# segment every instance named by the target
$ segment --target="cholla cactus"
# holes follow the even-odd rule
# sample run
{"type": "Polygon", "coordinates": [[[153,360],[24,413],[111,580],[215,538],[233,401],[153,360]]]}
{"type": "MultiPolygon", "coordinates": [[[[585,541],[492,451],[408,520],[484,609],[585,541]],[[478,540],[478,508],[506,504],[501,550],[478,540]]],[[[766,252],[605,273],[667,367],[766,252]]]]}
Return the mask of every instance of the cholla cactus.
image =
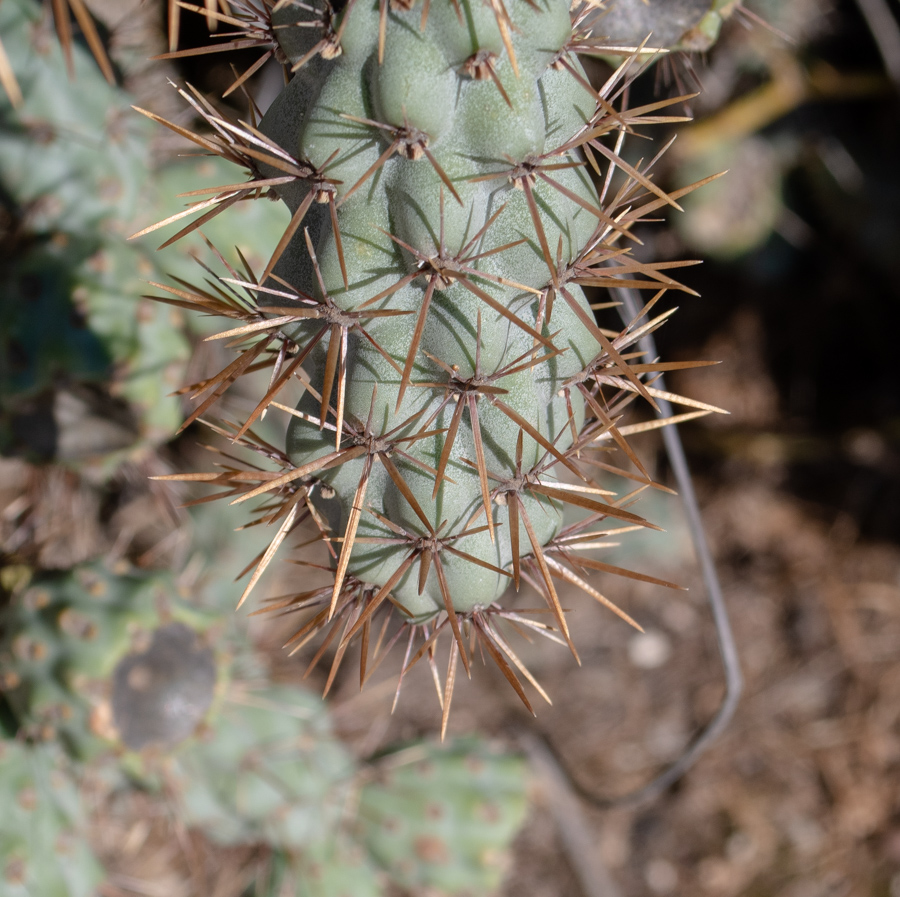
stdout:
{"type": "MultiPolygon", "coordinates": [[[[286,536],[304,521],[313,521],[332,557],[333,586],[295,593],[275,608],[310,613],[290,643],[297,646],[322,627],[338,648],[329,684],[350,642],[362,642],[362,681],[396,641],[406,642],[402,674],[424,656],[433,662],[439,635],[450,633],[448,668],[439,694],[446,724],[458,663],[468,672],[476,640],[532,709],[519,675],[543,692],[509,645],[503,627],[526,628],[576,649],[555,584],[570,583],[636,626],[585,577],[594,569],[672,585],[582,555],[613,533],[652,525],[630,509],[635,492],[655,484],[628,443],[622,412],[638,396],[654,404],[653,374],[679,366],[640,358],[638,339],[664,322],[667,312],[614,327],[593,314],[613,303],[589,303],[583,287],[650,289],[645,314],[677,283],[665,271],[675,265],[638,262],[630,253],[632,225],[696,187],[667,194],[651,180],[650,165],[631,165],[622,155],[622,137],[642,125],[674,120],[656,113],[671,100],[629,109],[626,98],[639,48],[613,49],[593,34],[595,19],[588,7],[571,10],[563,0],[440,0],[422,5],[352,0],[339,12],[327,4],[242,0],[220,19],[238,29],[233,44],[256,45],[294,75],[260,122],[231,122],[192,89],[181,93],[212,130],[203,136],[163,121],[203,149],[244,166],[250,180],[223,186],[159,226],[203,212],[180,231],[187,234],[237,202],[275,194],[290,206],[291,222],[262,272],[231,269],[210,289],[169,288],[168,302],[232,319],[234,326],[220,334],[241,352],[220,374],[194,385],[197,420],[244,372],[268,368],[270,385],[249,417],[226,432],[275,463],[276,471],[225,469],[205,477],[237,502],[267,496],[260,520],[278,524],[277,534],[255,570],[242,602],[286,536]],[[290,416],[284,447],[262,442],[249,428],[270,408],[290,416]],[[623,53],[621,67],[600,88],[591,86],[579,56],[623,53]],[[550,614],[514,609],[509,593],[525,582],[542,594],[550,614]],[[296,408],[277,401],[291,382],[305,390],[296,408]],[[611,489],[616,476],[629,487],[623,495],[611,489]],[[609,458],[614,448],[626,456],[621,467],[609,458]]],[[[711,406],[665,394],[692,409],[680,417],[709,413],[711,406]]]]}
{"type": "Polygon", "coordinates": [[[415,762],[397,763],[402,754],[389,757],[388,771],[361,791],[358,820],[368,850],[379,864],[388,870],[392,879],[417,894],[436,888],[439,893],[491,893],[500,885],[504,867],[504,848],[524,817],[525,803],[518,760],[513,757],[499,757],[483,744],[462,742],[450,750],[424,750],[418,746],[407,751],[415,762]]]}
{"type": "MultiPolygon", "coordinates": [[[[171,395],[183,378],[189,348],[182,328],[173,325],[171,314],[141,297],[141,278],[154,279],[157,261],[145,248],[127,244],[128,223],[145,204],[150,173],[149,125],[132,114],[126,92],[106,82],[81,47],[69,47],[68,64],[78,80],[68,78],[66,54],[50,40],[42,26],[40,6],[30,0],[8,0],[0,5],[0,29],[25,99],[17,110],[0,94],[0,180],[5,215],[0,278],[0,449],[73,462],[104,455],[107,469],[172,437],[182,415],[179,400],[171,395]],[[35,424],[36,410],[103,386],[108,392],[103,424],[85,435],[54,407],[51,426],[35,424]]],[[[84,11],[80,0],[72,8],[84,11]]]]}
{"type": "Polygon", "coordinates": [[[217,843],[228,845],[261,841],[293,858],[291,870],[300,893],[330,897],[341,894],[378,895],[384,878],[409,888],[430,886],[445,894],[486,893],[497,887],[504,868],[505,852],[524,819],[526,807],[524,770],[521,758],[499,754],[483,742],[471,741],[446,748],[420,743],[384,756],[372,764],[360,767],[334,735],[322,700],[289,686],[270,686],[252,691],[235,689],[201,737],[190,742],[175,756],[169,786],[178,798],[182,819],[189,825],[201,828],[217,843]]]}

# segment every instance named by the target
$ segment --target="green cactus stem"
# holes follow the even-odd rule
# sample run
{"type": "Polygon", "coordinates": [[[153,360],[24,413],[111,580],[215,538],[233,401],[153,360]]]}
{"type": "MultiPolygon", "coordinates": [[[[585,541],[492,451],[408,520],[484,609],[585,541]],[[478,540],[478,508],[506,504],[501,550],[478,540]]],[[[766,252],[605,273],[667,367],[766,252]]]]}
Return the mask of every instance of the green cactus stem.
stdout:
{"type": "MultiPolygon", "coordinates": [[[[653,181],[652,165],[626,161],[620,145],[626,131],[675,118],[658,113],[674,99],[631,109],[622,97],[638,55],[633,53],[599,89],[591,85],[578,57],[604,49],[595,12],[556,0],[440,0],[422,5],[352,0],[338,13],[328,4],[277,4],[243,1],[239,31],[293,75],[261,121],[231,122],[191,89],[180,91],[209,129],[198,135],[151,115],[208,152],[243,166],[250,178],[212,190],[185,212],[200,215],[180,231],[187,234],[236,204],[274,194],[287,203],[292,219],[261,272],[231,268],[214,287],[169,289],[165,302],[230,318],[234,325],[218,335],[240,349],[234,362],[193,389],[202,400],[188,420],[202,417],[246,370],[270,369],[269,387],[252,412],[227,432],[233,439],[275,463],[272,473],[227,469],[208,476],[238,503],[265,495],[260,520],[278,527],[242,598],[242,602],[288,534],[307,521],[317,527],[332,559],[333,585],[310,591],[302,588],[276,606],[308,616],[290,643],[296,648],[322,627],[338,647],[329,686],[350,642],[363,644],[361,682],[398,639],[408,645],[401,675],[433,650],[441,632],[450,635],[446,678],[439,692],[446,726],[458,664],[469,674],[473,640],[492,658],[531,711],[521,676],[547,697],[508,643],[506,630],[523,627],[576,649],[556,585],[567,582],[637,626],[586,578],[591,571],[616,573],[674,588],[671,583],[600,561],[591,552],[612,534],[653,525],[630,509],[634,492],[656,485],[626,440],[632,429],[619,419],[636,397],[655,403],[654,373],[680,366],[640,358],[634,347],[642,334],[663,324],[668,312],[612,326],[614,318],[594,319],[610,303],[591,301],[584,289],[628,286],[651,291],[647,313],[665,292],[684,288],[666,272],[681,263],[642,263],[631,255],[632,225],[696,188],[697,183],[668,194],[653,181]],[[273,407],[289,416],[284,445],[263,444],[250,428],[273,407]],[[534,587],[547,605],[540,617],[514,608],[509,593],[524,583],[534,587]],[[304,392],[297,405],[276,401],[289,385],[304,392]]],[[[665,393],[688,409],[678,420],[719,409],[665,393]]]]}
{"type": "Polygon", "coordinates": [[[219,677],[213,650],[202,633],[209,632],[215,620],[179,598],[172,578],[159,574],[115,574],[99,564],[81,566],[66,574],[38,576],[2,613],[3,642],[0,646],[0,680],[25,736],[41,741],[60,740],[76,759],[86,760],[115,751],[121,755],[150,747],[168,748],[190,736],[207,714],[214,699],[219,677]]]}
{"type": "Polygon", "coordinates": [[[91,852],[84,833],[85,818],[77,790],[66,768],[66,759],[57,745],[29,746],[16,740],[0,740],[0,804],[4,808],[0,818],[0,896],[5,897],[93,897],[104,877],[103,870],[91,852]]]}

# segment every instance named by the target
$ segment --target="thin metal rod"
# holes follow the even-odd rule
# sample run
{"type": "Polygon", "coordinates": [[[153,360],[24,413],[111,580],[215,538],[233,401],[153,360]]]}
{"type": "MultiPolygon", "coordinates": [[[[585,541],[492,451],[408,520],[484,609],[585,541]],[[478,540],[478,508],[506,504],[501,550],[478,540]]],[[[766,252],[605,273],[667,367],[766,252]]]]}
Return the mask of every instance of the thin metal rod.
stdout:
{"type": "MultiPolygon", "coordinates": [[[[722,732],[733,716],[743,688],[743,679],[738,655],[714,560],[706,537],[699,505],[677,425],[662,427],[662,437],[687,517],[692,541],[704,583],[715,626],[719,652],[725,675],[725,694],[719,709],[686,750],[675,762],[644,787],[615,800],[615,804],[636,804],[655,798],[683,775],[722,732]]],[[[618,287],[612,290],[622,302],[621,312],[626,324],[639,313],[640,309],[634,289],[618,287]]],[[[658,354],[652,334],[648,333],[639,342],[640,349],[648,358],[656,358],[658,354]]],[[[666,399],[657,399],[660,417],[668,417],[675,413],[666,399]]],[[[666,388],[660,377],[654,384],[662,391],[666,388]]]]}
{"type": "MultiPolygon", "coordinates": [[[[725,676],[725,694],[719,708],[707,725],[701,730],[679,758],[643,787],[615,798],[603,798],[588,792],[566,771],[570,783],[580,796],[590,804],[604,809],[645,803],[656,798],[687,772],[727,726],[733,716],[743,688],[743,679],[736,647],[714,561],[706,537],[698,502],[677,426],[662,427],[662,437],[687,517],[690,534],[705,587],[714,622],[720,656],[725,676]]],[[[632,289],[617,286],[613,291],[622,303],[620,310],[623,319],[627,324],[639,314],[640,306],[632,289]]],[[[648,333],[639,342],[640,349],[649,359],[658,357],[654,338],[648,333]]],[[[668,400],[657,398],[660,417],[669,417],[674,413],[668,400]]],[[[666,388],[661,377],[654,380],[654,385],[662,391],[666,388]]]]}

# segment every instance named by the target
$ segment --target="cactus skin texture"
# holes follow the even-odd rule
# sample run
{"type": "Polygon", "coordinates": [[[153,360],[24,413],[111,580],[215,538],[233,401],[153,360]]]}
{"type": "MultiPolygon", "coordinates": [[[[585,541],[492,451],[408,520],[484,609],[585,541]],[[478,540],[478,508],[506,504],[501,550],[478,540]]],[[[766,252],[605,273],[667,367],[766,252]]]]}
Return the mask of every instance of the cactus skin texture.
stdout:
{"type": "Polygon", "coordinates": [[[94,897],[103,878],[103,871],[83,837],[84,815],[76,788],[68,773],[62,752],[57,745],[28,746],[18,741],[0,740],[0,835],[0,897],[94,897]]]}
{"type": "Polygon", "coordinates": [[[491,894],[500,884],[504,870],[504,850],[524,819],[527,804],[521,786],[520,761],[513,757],[498,757],[483,744],[459,742],[453,750],[432,751],[415,762],[389,769],[382,782],[374,783],[361,790],[359,813],[364,840],[373,857],[390,872],[392,878],[415,894],[435,888],[439,893],[491,894]]]}
{"type": "Polygon", "coordinates": [[[355,772],[353,759],[331,732],[330,722],[321,699],[291,687],[271,685],[262,690],[245,693],[239,690],[224,702],[200,737],[191,741],[176,755],[171,781],[181,793],[182,816],[188,824],[202,828],[215,842],[226,845],[263,842],[277,849],[301,851],[337,831],[342,806],[347,800],[355,772]]]}
{"type": "Polygon", "coordinates": [[[301,894],[320,897],[380,895],[382,878],[413,890],[428,886],[444,894],[486,893],[499,886],[505,851],[524,820],[526,806],[523,760],[498,754],[476,739],[446,748],[421,743],[386,755],[361,770],[333,734],[322,700],[289,686],[271,685],[261,690],[233,692],[201,737],[193,740],[175,755],[169,781],[180,796],[181,816],[187,824],[201,828],[214,840],[222,845],[262,842],[295,858],[291,869],[301,894]]]}
{"type": "MultiPolygon", "coordinates": [[[[196,204],[199,227],[235,203],[274,193],[288,205],[292,219],[262,273],[231,268],[218,289],[170,289],[163,301],[228,317],[238,324],[219,335],[241,348],[240,358],[193,390],[203,400],[188,420],[200,418],[246,368],[272,367],[268,390],[244,423],[217,429],[277,465],[280,475],[232,469],[208,475],[239,503],[263,494],[269,501],[258,520],[281,525],[241,598],[242,603],[286,536],[307,519],[315,522],[332,555],[333,586],[298,593],[278,607],[313,612],[291,643],[329,625],[339,647],[329,684],[351,640],[363,643],[362,680],[366,678],[372,624],[393,614],[409,637],[403,672],[431,650],[440,631],[451,632],[446,681],[439,689],[446,724],[458,661],[470,672],[467,634],[478,640],[531,710],[518,673],[543,692],[507,643],[500,624],[524,625],[575,650],[555,583],[567,581],[632,622],[583,577],[592,569],[672,585],[576,554],[618,529],[652,525],[629,509],[630,494],[617,494],[592,479],[598,468],[623,477],[628,488],[655,485],[627,442],[618,418],[635,397],[658,394],[643,378],[671,365],[633,364],[641,327],[657,328],[667,316],[601,330],[582,287],[631,286],[660,293],[682,287],[658,265],[631,258],[629,227],[698,185],[668,195],[619,154],[622,130],[670,118],[652,115],[668,101],[632,111],[619,101],[635,52],[600,90],[591,87],[578,56],[616,52],[592,31],[603,24],[588,7],[571,10],[564,0],[437,0],[418,9],[385,0],[356,0],[336,14],[330,5],[236,3],[247,37],[295,74],[258,124],[229,122],[195,92],[181,91],[213,132],[187,135],[205,150],[242,165],[251,176],[196,204]],[[272,404],[290,415],[284,448],[261,441],[250,428],[272,404]],[[508,593],[525,581],[543,594],[550,615],[532,619],[510,609],[508,593]],[[274,402],[282,389],[299,381],[304,391],[296,409],[274,402]],[[622,468],[607,462],[613,447],[626,454],[622,468]]],[[[718,409],[671,395],[698,415],[718,409]]],[[[400,638],[381,636],[373,659],[400,638]]]]}
{"type": "Polygon", "coordinates": [[[0,681],[25,736],[43,741],[60,740],[78,760],[89,760],[114,750],[123,755],[150,746],[169,747],[193,733],[213,703],[218,670],[210,647],[203,643],[202,631],[210,629],[211,619],[173,596],[177,593],[170,577],[158,574],[115,575],[99,564],[83,566],[63,575],[40,577],[4,609],[2,616],[3,642],[0,646],[0,681]]]}
{"type": "Polygon", "coordinates": [[[171,583],[159,575],[113,575],[95,565],[19,587],[0,622],[8,638],[0,650],[0,682],[19,724],[17,741],[0,739],[0,896],[88,897],[103,875],[83,836],[77,785],[86,767],[117,791],[137,782],[150,793],[165,789],[169,806],[177,809],[179,823],[196,829],[223,846],[266,844],[273,852],[274,881],[259,883],[258,894],[294,893],[308,897],[380,897],[388,881],[403,885],[427,882],[447,894],[481,893],[498,882],[505,850],[523,821],[526,806],[524,762],[519,758],[497,754],[478,739],[445,748],[420,743],[361,765],[335,737],[323,699],[289,685],[260,684],[258,664],[246,653],[236,660],[205,645],[210,619],[173,601],[171,583]],[[412,838],[408,861],[384,841],[397,826],[395,814],[403,814],[404,837],[412,838]],[[248,663],[253,669],[253,688],[229,674],[248,663]],[[35,861],[45,851],[61,862],[35,861]]]}

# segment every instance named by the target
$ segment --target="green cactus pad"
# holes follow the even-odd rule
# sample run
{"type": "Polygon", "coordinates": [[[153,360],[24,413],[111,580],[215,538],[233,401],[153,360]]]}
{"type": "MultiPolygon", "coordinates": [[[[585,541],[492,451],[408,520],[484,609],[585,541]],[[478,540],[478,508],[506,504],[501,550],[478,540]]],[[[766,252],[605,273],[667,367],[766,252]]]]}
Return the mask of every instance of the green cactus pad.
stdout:
{"type": "Polygon", "coordinates": [[[524,763],[518,758],[492,753],[483,743],[461,743],[452,749],[410,749],[411,758],[420,755],[413,762],[399,763],[385,774],[383,781],[363,788],[359,811],[364,839],[372,854],[396,881],[415,892],[432,887],[445,894],[486,894],[499,887],[505,868],[505,851],[524,820],[526,808],[524,763]]]}
{"type": "Polygon", "coordinates": [[[349,840],[339,833],[334,838],[309,845],[300,853],[276,851],[273,855],[266,873],[258,879],[253,897],[281,897],[287,893],[295,897],[381,897],[384,893],[384,874],[373,862],[362,845],[349,840]]]}
{"type": "Polygon", "coordinates": [[[30,747],[18,741],[0,740],[0,829],[0,897],[93,897],[105,876],[84,838],[84,815],[76,788],[66,769],[65,760],[57,746],[49,745],[30,747]]]}
{"type": "Polygon", "coordinates": [[[354,770],[350,756],[333,735],[321,700],[303,691],[274,685],[258,691],[233,692],[210,723],[209,729],[177,754],[173,780],[178,781],[184,819],[221,844],[264,842],[281,849],[300,850],[335,836],[354,770]]]}
{"type": "Polygon", "coordinates": [[[77,758],[87,759],[115,748],[120,752],[137,751],[149,745],[168,747],[191,735],[211,708],[218,674],[211,649],[200,635],[213,621],[181,600],[171,578],[157,574],[115,575],[100,565],[89,565],[66,574],[38,578],[3,611],[4,642],[0,648],[0,676],[25,733],[40,739],[60,738],[77,758]]]}

